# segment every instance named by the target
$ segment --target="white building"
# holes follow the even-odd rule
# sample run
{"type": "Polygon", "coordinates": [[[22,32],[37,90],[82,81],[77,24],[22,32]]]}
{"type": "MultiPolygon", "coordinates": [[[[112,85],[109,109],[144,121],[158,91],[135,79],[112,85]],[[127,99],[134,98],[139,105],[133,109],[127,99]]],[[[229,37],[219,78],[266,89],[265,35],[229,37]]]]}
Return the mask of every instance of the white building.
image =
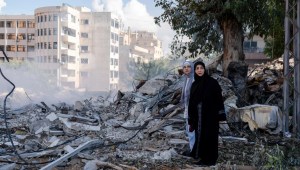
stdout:
{"type": "MultiPolygon", "coordinates": [[[[34,16],[20,15],[1,15],[0,18],[0,48],[2,48],[5,52],[9,60],[19,60],[17,61],[31,60],[34,58],[35,54],[34,49],[35,51],[35,25],[34,16]]],[[[4,56],[1,51],[0,54],[0,59],[4,61],[4,56]]]]}
{"type": "Polygon", "coordinates": [[[129,72],[128,67],[134,67],[133,65],[129,66],[128,64],[130,60],[134,60],[136,64],[143,63],[147,63],[152,60],[160,59],[164,56],[163,55],[162,43],[155,34],[156,33],[144,31],[139,31],[131,32],[129,28],[127,31],[124,31],[120,33],[120,89],[123,90],[132,90],[133,77],[131,77],[132,73],[129,72]]]}
{"type": "Polygon", "coordinates": [[[39,68],[50,74],[56,75],[58,85],[61,86],[73,88],[78,88],[79,86],[79,42],[79,23],[78,19],[80,15],[80,12],[74,8],[64,5],[62,6],[53,6],[37,8],[34,15],[36,22],[36,60],[39,64],[39,68]]]}
{"type": "MultiPolygon", "coordinates": [[[[162,43],[155,34],[147,31],[125,32],[120,32],[121,20],[117,16],[110,12],[93,12],[89,9],[84,7],[73,7],[64,3],[62,6],[48,6],[35,9],[34,16],[19,15],[13,16],[8,15],[0,16],[0,45],[11,59],[24,61],[25,60],[35,60],[39,68],[53,77],[51,81],[59,86],[66,87],[73,89],[83,89],[90,92],[98,92],[119,89],[119,80],[121,76],[126,82],[126,65],[130,58],[134,59],[137,62],[148,62],[163,57],[162,43]]],[[[5,59],[1,53],[0,58],[5,59]]]]}
{"type": "Polygon", "coordinates": [[[120,20],[110,12],[82,12],[80,17],[82,23],[80,26],[80,31],[81,36],[80,41],[81,48],[80,59],[80,87],[87,89],[90,91],[106,91],[114,89],[118,89],[119,77],[119,40],[120,20]]]}
{"type": "Polygon", "coordinates": [[[37,8],[35,11],[36,29],[36,58],[40,68],[51,74],[57,75],[57,83],[59,86],[84,89],[87,91],[106,91],[118,88],[118,73],[119,47],[118,43],[119,31],[119,19],[110,12],[91,12],[88,8],[80,7],[75,8],[65,4],[61,6],[53,6],[37,8]]]}

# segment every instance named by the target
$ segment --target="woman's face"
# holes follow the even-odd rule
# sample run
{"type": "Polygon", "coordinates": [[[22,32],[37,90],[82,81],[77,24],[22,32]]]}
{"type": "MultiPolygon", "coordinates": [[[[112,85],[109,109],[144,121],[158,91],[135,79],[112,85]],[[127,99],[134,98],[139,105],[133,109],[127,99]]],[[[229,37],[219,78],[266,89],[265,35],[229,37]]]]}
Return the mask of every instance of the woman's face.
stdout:
{"type": "Polygon", "coordinates": [[[183,72],[185,75],[189,75],[191,73],[191,69],[192,70],[190,65],[185,65],[183,68],[183,72]]]}
{"type": "Polygon", "coordinates": [[[203,66],[201,65],[197,65],[195,69],[195,73],[199,76],[200,76],[200,77],[204,75],[205,70],[203,66]]]}

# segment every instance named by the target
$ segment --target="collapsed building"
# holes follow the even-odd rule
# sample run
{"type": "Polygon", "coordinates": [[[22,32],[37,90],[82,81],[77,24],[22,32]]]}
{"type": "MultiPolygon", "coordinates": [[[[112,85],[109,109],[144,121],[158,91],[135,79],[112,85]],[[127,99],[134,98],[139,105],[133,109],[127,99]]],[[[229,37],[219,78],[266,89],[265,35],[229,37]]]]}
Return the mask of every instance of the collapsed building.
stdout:
{"type": "MultiPolygon", "coordinates": [[[[50,104],[44,102],[27,104],[19,108],[9,108],[1,107],[1,130],[0,169],[97,169],[101,168],[116,169],[166,169],[170,168],[189,169],[195,168],[191,159],[180,154],[188,148],[188,142],[185,134],[184,121],[181,106],[179,102],[181,93],[182,76],[175,71],[162,76],[158,76],[138,85],[134,91],[112,93],[107,96],[95,96],[69,104],[62,102],[50,104]]],[[[277,150],[269,146],[280,146],[285,148],[286,165],[293,167],[300,166],[300,154],[297,149],[300,145],[299,139],[289,138],[282,138],[282,114],[280,110],[281,66],[280,60],[274,63],[263,65],[258,65],[254,70],[250,70],[247,82],[248,105],[243,107],[237,107],[238,98],[231,80],[213,72],[211,76],[217,80],[222,88],[222,92],[227,116],[227,124],[220,124],[219,151],[219,158],[217,168],[227,167],[248,166],[252,168],[266,165],[270,161],[266,154],[274,154],[277,150]]],[[[25,91],[19,90],[13,95],[10,102],[14,101],[17,96],[25,95],[25,91]]]]}

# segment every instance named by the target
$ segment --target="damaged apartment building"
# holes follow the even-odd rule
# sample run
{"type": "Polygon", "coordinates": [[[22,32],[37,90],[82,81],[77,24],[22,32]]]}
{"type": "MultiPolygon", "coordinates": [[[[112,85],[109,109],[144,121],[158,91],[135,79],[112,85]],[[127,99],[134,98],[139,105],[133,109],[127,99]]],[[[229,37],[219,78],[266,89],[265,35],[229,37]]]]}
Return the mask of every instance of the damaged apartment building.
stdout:
{"type": "MultiPolygon", "coordinates": [[[[73,7],[67,4],[62,4],[62,6],[49,6],[36,8],[33,15],[0,15],[0,39],[1,47],[8,57],[10,61],[22,62],[27,61],[35,61],[37,67],[45,72],[50,77],[49,81],[55,85],[72,89],[78,89],[89,92],[102,92],[117,89],[121,89],[119,83],[121,68],[120,63],[126,63],[126,56],[137,56],[143,60],[153,59],[162,57],[162,49],[160,41],[155,36],[151,39],[156,39],[157,43],[153,43],[150,39],[148,43],[144,38],[143,45],[133,44],[140,42],[136,39],[134,41],[123,43],[124,38],[121,40],[122,31],[123,24],[119,16],[111,12],[93,12],[89,9],[85,7],[73,7]],[[125,47],[123,51],[121,46],[127,46],[131,44],[133,51],[125,47]],[[125,56],[123,59],[121,55],[125,56]]],[[[141,31],[143,35],[155,35],[152,33],[141,31]]],[[[0,53],[0,58],[5,61],[4,54],[0,53]]]]}

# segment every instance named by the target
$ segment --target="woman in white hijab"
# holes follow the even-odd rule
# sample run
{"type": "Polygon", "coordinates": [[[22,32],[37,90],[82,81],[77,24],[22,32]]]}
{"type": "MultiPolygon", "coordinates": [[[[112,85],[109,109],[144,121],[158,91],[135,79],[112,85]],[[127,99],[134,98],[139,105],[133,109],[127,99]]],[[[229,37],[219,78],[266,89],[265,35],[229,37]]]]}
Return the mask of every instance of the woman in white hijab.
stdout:
{"type": "MultiPolygon", "coordinates": [[[[194,70],[193,66],[194,66],[193,62],[189,61],[185,61],[182,66],[184,75],[184,83],[182,89],[181,98],[181,102],[184,108],[184,117],[186,120],[186,133],[188,137],[190,150],[191,151],[195,142],[195,133],[194,131],[192,132],[189,131],[188,118],[188,110],[190,93],[190,89],[192,84],[194,80],[194,70]]],[[[190,151],[189,153],[184,153],[184,155],[189,156],[190,151]]]]}

